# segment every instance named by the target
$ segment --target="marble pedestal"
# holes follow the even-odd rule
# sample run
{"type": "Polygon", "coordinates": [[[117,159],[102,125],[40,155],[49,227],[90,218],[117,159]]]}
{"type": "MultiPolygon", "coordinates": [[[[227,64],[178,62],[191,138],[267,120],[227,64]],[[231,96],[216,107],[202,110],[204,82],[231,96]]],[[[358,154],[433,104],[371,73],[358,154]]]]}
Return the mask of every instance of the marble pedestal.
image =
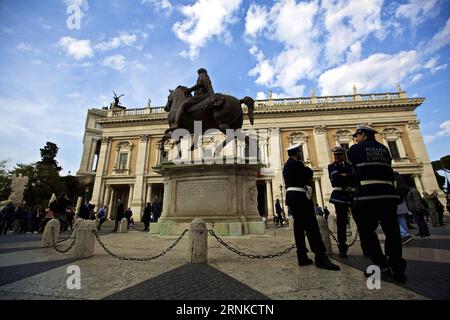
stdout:
{"type": "Polygon", "coordinates": [[[153,169],[164,176],[164,189],[163,212],[156,226],[152,225],[149,233],[157,233],[161,235],[178,235],[188,228],[192,221],[199,218],[205,221],[208,229],[212,229],[219,235],[227,235],[264,234],[265,228],[257,209],[257,197],[256,178],[260,165],[251,164],[174,164],[169,163],[153,169]]]}

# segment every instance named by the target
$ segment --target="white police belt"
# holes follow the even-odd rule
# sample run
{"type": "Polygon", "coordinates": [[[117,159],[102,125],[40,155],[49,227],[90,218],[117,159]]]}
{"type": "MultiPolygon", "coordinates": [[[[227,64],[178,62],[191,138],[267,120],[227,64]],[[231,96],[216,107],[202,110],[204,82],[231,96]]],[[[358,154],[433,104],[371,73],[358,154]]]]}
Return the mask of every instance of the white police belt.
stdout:
{"type": "Polygon", "coordinates": [[[355,189],[350,187],[334,187],[333,190],[340,191],[352,192],[356,190],[355,189]]]}
{"type": "Polygon", "coordinates": [[[382,184],[393,185],[395,184],[391,181],[383,180],[363,180],[359,182],[362,186],[366,185],[377,184],[382,184]]]}
{"type": "Polygon", "coordinates": [[[308,186],[304,187],[306,188],[294,187],[288,187],[286,191],[288,192],[291,191],[304,192],[309,200],[311,200],[312,194],[312,188],[308,186]]]}

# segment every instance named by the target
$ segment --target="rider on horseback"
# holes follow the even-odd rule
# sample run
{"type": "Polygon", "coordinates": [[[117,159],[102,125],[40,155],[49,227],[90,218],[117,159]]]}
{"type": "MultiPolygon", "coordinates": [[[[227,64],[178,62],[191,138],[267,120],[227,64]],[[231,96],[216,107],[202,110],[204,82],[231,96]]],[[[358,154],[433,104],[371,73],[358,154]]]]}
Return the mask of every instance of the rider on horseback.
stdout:
{"type": "Polygon", "coordinates": [[[206,70],[207,69],[201,68],[197,71],[199,76],[196,83],[193,87],[186,89],[186,93],[189,94],[194,91],[194,96],[187,98],[177,110],[174,123],[172,127],[167,131],[172,131],[179,128],[181,118],[184,112],[190,107],[202,101],[206,99],[209,99],[208,104],[212,104],[214,101],[214,91],[211,82],[206,70]]]}

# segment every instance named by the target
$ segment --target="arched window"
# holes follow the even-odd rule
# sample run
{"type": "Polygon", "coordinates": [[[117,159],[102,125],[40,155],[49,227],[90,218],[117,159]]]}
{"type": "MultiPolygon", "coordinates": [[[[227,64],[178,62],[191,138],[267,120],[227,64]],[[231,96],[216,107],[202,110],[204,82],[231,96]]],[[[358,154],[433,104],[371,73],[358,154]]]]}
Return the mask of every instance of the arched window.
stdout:
{"type": "Polygon", "coordinates": [[[407,159],[407,157],[402,140],[402,131],[395,127],[387,127],[381,131],[381,135],[383,139],[384,144],[389,148],[391,155],[394,161],[401,161],[407,159]]]}
{"type": "Polygon", "coordinates": [[[310,161],[307,142],[308,142],[308,137],[309,137],[306,133],[301,131],[296,131],[298,132],[295,132],[289,136],[289,142],[290,146],[292,145],[299,144],[301,145],[300,150],[301,148],[301,160],[305,162],[306,163],[310,163],[310,161]]]}
{"type": "Polygon", "coordinates": [[[170,141],[166,140],[164,146],[164,152],[161,151],[161,139],[157,144],[157,155],[156,164],[154,165],[159,165],[163,163],[168,162],[170,158],[171,145],[170,141]]]}
{"type": "Polygon", "coordinates": [[[336,146],[342,147],[348,151],[348,149],[354,144],[353,135],[352,137],[353,132],[349,130],[345,129],[340,129],[342,130],[338,130],[334,136],[336,146]]]}
{"type": "Polygon", "coordinates": [[[113,171],[113,174],[127,175],[130,174],[130,166],[131,154],[133,146],[132,142],[127,141],[123,141],[118,144],[116,149],[117,151],[116,160],[116,164],[113,171]]]}

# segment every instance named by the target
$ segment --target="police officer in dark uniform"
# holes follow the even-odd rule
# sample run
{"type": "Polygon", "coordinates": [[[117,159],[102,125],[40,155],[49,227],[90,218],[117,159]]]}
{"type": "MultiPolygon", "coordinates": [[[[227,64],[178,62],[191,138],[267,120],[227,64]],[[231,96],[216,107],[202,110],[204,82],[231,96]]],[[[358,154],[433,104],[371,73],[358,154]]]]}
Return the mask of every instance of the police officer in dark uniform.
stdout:
{"type": "Polygon", "coordinates": [[[346,232],[348,220],[348,212],[353,200],[354,182],[353,167],[346,159],[345,150],[341,147],[336,147],[332,149],[334,155],[335,161],[328,166],[328,170],[329,176],[333,189],[330,199],[330,203],[334,204],[337,218],[337,232],[339,255],[342,258],[347,258],[348,245],[346,244],[347,238],[346,232]]]}
{"type": "Polygon", "coordinates": [[[294,235],[297,248],[298,265],[305,266],[314,263],[308,258],[305,240],[305,231],[311,248],[315,255],[315,265],[320,268],[331,270],[340,270],[340,267],[332,263],[326,254],[326,248],[322,241],[314,210],[314,206],[310,196],[310,184],[313,177],[313,171],[304,165],[300,160],[300,145],[298,144],[287,149],[289,157],[284,166],[283,173],[286,189],[286,203],[290,210],[294,219],[294,235]]]}
{"type": "Polygon", "coordinates": [[[390,163],[392,159],[388,148],[375,140],[376,130],[368,126],[358,126],[354,135],[357,144],[353,145],[348,152],[348,159],[352,164],[355,170],[355,192],[353,209],[358,215],[361,242],[366,248],[374,264],[379,266],[383,273],[392,275],[394,280],[398,282],[405,282],[406,261],[402,257],[402,245],[399,226],[396,213],[399,202],[399,196],[395,187],[395,175],[390,163]],[[385,242],[385,253],[384,255],[376,232],[379,222],[386,237],[385,242]]]}

